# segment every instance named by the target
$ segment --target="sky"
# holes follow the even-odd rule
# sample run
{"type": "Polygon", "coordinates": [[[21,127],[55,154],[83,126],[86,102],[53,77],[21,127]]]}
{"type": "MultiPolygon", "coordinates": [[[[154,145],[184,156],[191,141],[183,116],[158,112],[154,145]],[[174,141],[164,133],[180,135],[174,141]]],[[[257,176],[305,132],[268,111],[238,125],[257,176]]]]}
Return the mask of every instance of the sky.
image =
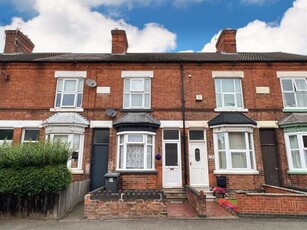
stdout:
{"type": "Polygon", "coordinates": [[[5,29],[18,29],[28,36],[35,45],[34,52],[63,52],[86,53],[111,53],[111,30],[116,28],[126,30],[129,45],[128,52],[216,52],[215,43],[221,30],[229,28],[237,30],[237,52],[287,52],[307,55],[307,0],[0,0],[0,53],[4,49],[5,29]]]}

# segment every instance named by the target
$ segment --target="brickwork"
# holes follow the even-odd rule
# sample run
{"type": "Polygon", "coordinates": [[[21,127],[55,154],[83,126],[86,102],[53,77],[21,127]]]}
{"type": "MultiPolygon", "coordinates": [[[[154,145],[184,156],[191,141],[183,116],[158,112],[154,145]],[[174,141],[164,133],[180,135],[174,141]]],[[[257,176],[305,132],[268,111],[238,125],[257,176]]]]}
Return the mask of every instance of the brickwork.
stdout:
{"type": "Polygon", "coordinates": [[[88,219],[101,219],[124,218],[130,218],[163,217],[166,212],[166,205],[164,200],[158,201],[160,200],[145,200],[141,199],[133,200],[108,200],[110,201],[102,200],[91,200],[91,194],[87,194],[85,197],[84,206],[84,217],[88,219]]]}
{"type": "Polygon", "coordinates": [[[124,174],[120,176],[120,187],[122,190],[141,189],[147,190],[150,189],[157,189],[157,175],[155,174],[149,175],[151,174],[124,174]]]}
{"type": "Polygon", "coordinates": [[[236,198],[238,203],[238,214],[241,215],[274,216],[307,216],[307,194],[299,193],[294,193],[290,191],[283,190],[282,188],[268,188],[268,186],[265,190],[272,193],[252,193],[240,192],[236,194],[236,198]]]}
{"type": "Polygon", "coordinates": [[[202,190],[199,195],[198,192],[194,191],[191,187],[187,186],[186,187],[187,197],[190,204],[196,212],[200,217],[204,217],[207,215],[206,208],[206,195],[205,195],[202,190]]]}

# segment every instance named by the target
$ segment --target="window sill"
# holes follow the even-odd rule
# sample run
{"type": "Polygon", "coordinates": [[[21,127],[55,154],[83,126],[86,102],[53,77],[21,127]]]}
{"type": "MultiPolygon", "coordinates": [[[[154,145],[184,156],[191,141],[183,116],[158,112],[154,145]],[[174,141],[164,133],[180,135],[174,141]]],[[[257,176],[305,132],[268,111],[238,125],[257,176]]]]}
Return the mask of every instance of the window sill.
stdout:
{"type": "Polygon", "coordinates": [[[307,112],[307,108],[285,108],[284,107],[283,112],[307,112]]]}
{"type": "Polygon", "coordinates": [[[293,170],[288,170],[287,173],[291,175],[298,174],[307,175],[307,169],[295,169],[297,170],[291,169],[293,170]]]}
{"type": "Polygon", "coordinates": [[[258,175],[259,173],[259,171],[257,170],[214,170],[214,174],[237,174],[252,175],[258,175]]]}
{"type": "Polygon", "coordinates": [[[118,169],[114,172],[120,173],[121,175],[134,174],[139,174],[143,175],[156,174],[159,172],[155,170],[124,170],[118,169]]]}
{"type": "Polygon", "coordinates": [[[82,112],[85,110],[82,108],[50,108],[50,111],[53,112],[82,112]]]}
{"type": "Polygon", "coordinates": [[[214,111],[217,112],[248,112],[248,109],[240,108],[215,108],[214,111]]]}
{"type": "Polygon", "coordinates": [[[141,109],[143,108],[137,109],[130,109],[126,108],[124,109],[120,109],[121,112],[133,112],[131,113],[136,112],[136,113],[139,112],[153,112],[153,109],[141,109]]]}
{"type": "Polygon", "coordinates": [[[80,169],[71,169],[70,167],[70,170],[73,175],[78,174],[83,174],[84,172],[84,170],[80,169]]]}

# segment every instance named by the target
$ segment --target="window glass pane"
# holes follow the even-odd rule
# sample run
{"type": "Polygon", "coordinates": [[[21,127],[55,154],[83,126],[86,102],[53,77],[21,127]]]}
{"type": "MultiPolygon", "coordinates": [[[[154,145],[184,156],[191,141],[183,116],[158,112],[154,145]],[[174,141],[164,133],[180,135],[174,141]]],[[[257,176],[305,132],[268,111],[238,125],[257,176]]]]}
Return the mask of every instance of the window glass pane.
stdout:
{"type": "Polygon", "coordinates": [[[127,149],[126,164],[126,168],[129,169],[143,169],[144,167],[144,146],[142,145],[133,145],[129,144],[128,146],[127,144],[127,149]]]}
{"type": "Polygon", "coordinates": [[[12,129],[0,129],[0,140],[12,140],[13,138],[13,134],[14,130],[12,129]]]}
{"type": "Polygon", "coordinates": [[[62,91],[63,89],[63,79],[58,79],[57,86],[57,91],[62,91]]]}
{"type": "Polygon", "coordinates": [[[307,150],[304,150],[304,154],[305,162],[305,166],[307,169],[307,150]]]}
{"type": "Polygon", "coordinates": [[[222,92],[234,92],[234,88],[233,79],[221,79],[222,85],[222,92]]]}
{"type": "Polygon", "coordinates": [[[61,105],[61,97],[62,95],[58,93],[56,96],[56,107],[60,107],[61,105]]]}
{"type": "Polygon", "coordinates": [[[219,93],[217,93],[216,96],[216,101],[217,105],[215,105],[219,108],[222,107],[222,95],[219,93]]]}
{"type": "Polygon", "coordinates": [[[129,94],[125,94],[124,97],[124,107],[127,108],[129,107],[129,97],[130,99],[129,94]]]}
{"type": "Polygon", "coordinates": [[[225,137],[224,133],[219,133],[217,134],[218,144],[218,150],[225,150],[225,137]]]}
{"type": "Polygon", "coordinates": [[[241,152],[231,152],[232,168],[247,168],[247,163],[246,154],[241,152]]]}
{"type": "Polygon", "coordinates": [[[195,161],[198,162],[200,161],[200,149],[196,148],[195,151],[195,161]]]}
{"type": "MultiPolygon", "coordinates": [[[[96,144],[100,144],[109,143],[109,130],[107,129],[95,129],[94,132],[94,136],[93,143],[96,144]]],[[[123,137],[122,135],[121,138],[123,137]]]]}
{"type": "Polygon", "coordinates": [[[220,81],[220,79],[215,79],[215,91],[217,92],[221,92],[220,81]]]}
{"type": "Polygon", "coordinates": [[[150,135],[148,135],[147,138],[147,142],[148,144],[152,144],[153,142],[153,137],[150,135]]]}
{"type": "Polygon", "coordinates": [[[82,94],[78,94],[77,97],[77,107],[81,107],[82,99],[82,94]]]}
{"type": "Polygon", "coordinates": [[[178,164],[178,158],[177,149],[178,147],[176,143],[166,143],[165,146],[165,165],[168,166],[177,166],[178,164]]]}
{"type": "Polygon", "coordinates": [[[68,135],[54,135],[53,138],[54,141],[60,141],[64,143],[68,142],[68,135]]]}
{"type": "Polygon", "coordinates": [[[190,140],[204,140],[204,134],[203,130],[190,130],[189,133],[190,140]]]}
{"type": "Polygon", "coordinates": [[[134,107],[141,107],[143,102],[143,95],[141,94],[131,94],[131,106],[134,107]]]}
{"type": "Polygon", "coordinates": [[[120,143],[123,144],[124,142],[124,135],[121,135],[120,138],[120,143]]]}
{"type": "Polygon", "coordinates": [[[307,92],[298,92],[296,93],[297,99],[298,108],[299,107],[307,107],[307,92]]]}
{"type": "Polygon", "coordinates": [[[75,95],[73,94],[63,94],[63,97],[62,106],[74,106],[75,95]]]}
{"type": "Polygon", "coordinates": [[[291,151],[293,166],[293,168],[302,168],[301,160],[300,157],[299,150],[295,150],[291,151]]]}
{"type": "Polygon", "coordinates": [[[77,80],[65,80],[64,89],[64,91],[76,91],[76,86],[77,80]]]}
{"type": "Polygon", "coordinates": [[[124,154],[124,146],[121,145],[119,151],[119,168],[122,169],[123,169],[124,165],[123,167],[124,158],[123,160],[124,154]]]}
{"type": "Polygon", "coordinates": [[[284,93],[283,96],[284,94],[284,99],[285,107],[296,107],[296,105],[294,93],[284,93]]]}
{"type": "Polygon", "coordinates": [[[150,79],[145,79],[145,92],[148,93],[150,92],[150,79]]]}
{"type": "Polygon", "coordinates": [[[78,162],[79,156],[79,152],[75,151],[72,155],[70,162],[70,167],[73,168],[77,168],[79,167],[78,162]]]}
{"type": "Polygon", "coordinates": [[[83,92],[83,79],[79,79],[78,86],[78,92],[83,92]]]}
{"type": "Polygon", "coordinates": [[[293,87],[292,80],[282,80],[282,87],[283,91],[294,91],[293,87]]]}
{"type": "Polygon", "coordinates": [[[224,105],[227,107],[234,107],[235,105],[235,98],[233,94],[224,94],[224,105]]]}
{"type": "Polygon", "coordinates": [[[153,150],[152,152],[152,147],[153,146],[149,145],[147,147],[147,169],[151,169],[153,168],[152,165],[152,158],[153,158],[152,154],[153,150]]]}
{"type": "Polygon", "coordinates": [[[304,147],[307,148],[307,136],[302,136],[303,140],[304,147]]]}
{"type": "Polygon", "coordinates": [[[128,137],[128,142],[143,142],[143,134],[129,134],[128,137]]]}
{"type": "Polygon", "coordinates": [[[295,84],[297,92],[298,91],[307,91],[307,89],[306,80],[304,79],[294,79],[295,84]]]}
{"type": "Polygon", "coordinates": [[[235,87],[236,91],[235,89],[236,92],[241,92],[241,80],[239,79],[234,79],[235,83],[235,87]]]}
{"type": "Polygon", "coordinates": [[[235,132],[237,133],[229,133],[229,148],[232,149],[240,149],[245,150],[246,148],[245,137],[245,133],[239,133],[235,132]]]}
{"type": "Polygon", "coordinates": [[[298,143],[297,136],[289,136],[290,145],[290,149],[298,149],[298,143]]]}
{"type": "Polygon", "coordinates": [[[149,94],[145,94],[145,103],[144,101],[145,105],[143,106],[148,107],[150,106],[150,95],[149,94]]]}
{"type": "Polygon", "coordinates": [[[76,134],[74,134],[73,137],[73,147],[75,151],[79,151],[80,147],[79,148],[80,144],[80,135],[76,134]]]}
{"type": "Polygon", "coordinates": [[[131,79],[131,91],[143,91],[143,80],[141,79],[131,79]]]}
{"type": "Polygon", "coordinates": [[[226,155],[225,151],[221,151],[220,153],[219,151],[219,168],[221,169],[225,169],[227,168],[226,161],[226,155]]]}
{"type": "Polygon", "coordinates": [[[179,140],[179,130],[165,130],[163,131],[164,133],[164,140],[179,140]]]}
{"type": "Polygon", "coordinates": [[[25,130],[24,137],[24,141],[37,141],[39,138],[39,130],[25,130]]]}
{"type": "Polygon", "coordinates": [[[238,93],[240,94],[236,94],[237,103],[236,107],[243,107],[242,98],[242,94],[238,93]]]}
{"type": "Polygon", "coordinates": [[[124,92],[130,92],[130,79],[125,79],[124,82],[124,92]]]}

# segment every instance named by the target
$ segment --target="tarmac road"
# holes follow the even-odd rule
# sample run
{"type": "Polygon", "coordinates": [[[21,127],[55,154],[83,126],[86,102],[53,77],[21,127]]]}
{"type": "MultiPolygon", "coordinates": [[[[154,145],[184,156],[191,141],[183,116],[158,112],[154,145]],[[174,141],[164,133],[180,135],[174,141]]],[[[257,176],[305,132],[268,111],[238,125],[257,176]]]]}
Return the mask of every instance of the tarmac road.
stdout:
{"type": "Polygon", "coordinates": [[[100,229],[107,230],[160,230],[168,229],[185,230],[196,230],[200,229],[203,230],[207,229],[214,230],[236,230],[240,229],[249,230],[302,230],[307,230],[307,219],[277,219],[265,218],[267,219],[259,218],[243,218],[227,220],[198,219],[196,220],[174,219],[152,219],[130,220],[124,220],[120,219],[114,220],[97,220],[93,221],[87,220],[62,220],[58,221],[50,220],[40,220],[18,219],[0,219],[0,230],[76,230],[96,230],[100,229]]]}

